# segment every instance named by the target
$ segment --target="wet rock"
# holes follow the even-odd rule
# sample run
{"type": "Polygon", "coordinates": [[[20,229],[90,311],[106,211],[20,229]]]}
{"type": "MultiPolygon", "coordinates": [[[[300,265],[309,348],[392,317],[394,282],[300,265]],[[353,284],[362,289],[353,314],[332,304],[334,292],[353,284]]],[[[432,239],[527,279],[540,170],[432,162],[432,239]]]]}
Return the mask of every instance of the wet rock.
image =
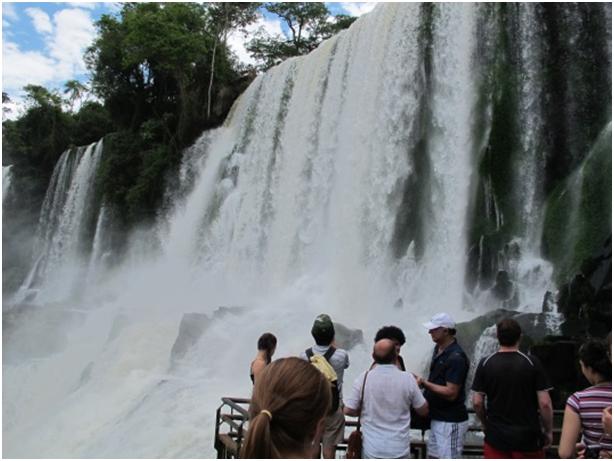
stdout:
{"type": "Polygon", "coordinates": [[[582,374],[578,364],[577,352],[581,342],[564,337],[547,337],[545,340],[532,346],[531,353],[539,358],[554,388],[550,393],[554,408],[564,408],[567,399],[569,395],[576,391],[584,388],[589,385],[582,374]]]}
{"type": "Polygon", "coordinates": [[[362,330],[358,329],[352,329],[345,326],[339,323],[333,322],[335,330],[335,342],[338,347],[346,350],[350,350],[357,345],[363,342],[363,334],[362,330]]]}
{"type": "Polygon", "coordinates": [[[212,323],[229,315],[240,315],[246,311],[246,307],[236,306],[220,306],[215,310],[211,316],[201,313],[184,313],[179,326],[178,334],[171,350],[170,359],[171,357],[171,367],[175,366],[199,340],[212,323]]]}
{"type": "Polygon", "coordinates": [[[495,284],[492,291],[496,298],[503,301],[508,300],[513,296],[514,292],[514,284],[510,279],[509,274],[505,271],[501,270],[497,272],[495,284]]]}
{"type": "Polygon", "coordinates": [[[562,334],[572,337],[581,337],[590,336],[603,337],[611,330],[612,306],[611,302],[612,290],[611,282],[612,278],[611,263],[611,235],[604,243],[601,249],[590,258],[585,259],[581,265],[581,272],[575,274],[571,280],[559,286],[558,301],[559,311],[565,316],[565,320],[561,327],[562,334]]]}
{"type": "Polygon", "coordinates": [[[213,319],[222,318],[228,315],[238,315],[247,311],[246,307],[238,306],[220,306],[214,311],[213,315],[213,319]]]}
{"type": "Polygon", "coordinates": [[[207,315],[199,313],[185,313],[181,320],[177,337],[171,350],[171,363],[173,364],[177,361],[182,359],[191,348],[196,344],[210,323],[210,319],[207,315]]]}

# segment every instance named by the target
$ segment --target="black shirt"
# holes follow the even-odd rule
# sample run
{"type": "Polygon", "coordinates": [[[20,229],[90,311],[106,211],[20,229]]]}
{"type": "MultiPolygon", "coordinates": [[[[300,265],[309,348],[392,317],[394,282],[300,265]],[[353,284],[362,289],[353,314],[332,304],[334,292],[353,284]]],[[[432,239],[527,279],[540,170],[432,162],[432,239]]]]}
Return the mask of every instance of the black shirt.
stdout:
{"type": "Polygon", "coordinates": [[[498,352],[480,360],[475,375],[472,390],[486,395],[486,416],[485,441],[496,449],[507,451],[534,451],[543,447],[543,437],[538,414],[538,406],[537,391],[543,391],[551,388],[540,361],[534,356],[526,355],[519,351],[513,352],[498,352]]]}
{"type": "Polygon", "coordinates": [[[456,399],[452,401],[445,399],[429,390],[425,390],[424,395],[429,404],[430,416],[432,420],[450,422],[460,422],[468,420],[468,414],[465,405],[465,382],[469,367],[469,361],[465,353],[454,339],[454,342],[447,346],[442,353],[438,355],[438,346],[435,346],[432,359],[428,381],[438,385],[445,386],[447,382],[460,385],[459,393],[456,399]]]}

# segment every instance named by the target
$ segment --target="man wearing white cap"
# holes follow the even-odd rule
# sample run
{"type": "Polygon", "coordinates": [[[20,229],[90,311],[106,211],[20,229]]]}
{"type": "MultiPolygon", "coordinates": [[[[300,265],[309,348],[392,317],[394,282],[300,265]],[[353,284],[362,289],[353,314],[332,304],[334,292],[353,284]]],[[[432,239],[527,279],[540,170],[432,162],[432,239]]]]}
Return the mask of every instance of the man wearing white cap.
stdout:
{"type": "Polygon", "coordinates": [[[468,414],[465,405],[465,382],[469,368],[469,361],[466,355],[455,339],[455,322],[448,313],[438,313],[432,317],[430,321],[423,324],[427,329],[436,345],[433,353],[428,380],[420,377],[416,380],[420,386],[424,387],[424,395],[429,404],[431,420],[431,424],[427,452],[429,458],[461,458],[464,442],[464,437],[468,427],[468,414]]]}

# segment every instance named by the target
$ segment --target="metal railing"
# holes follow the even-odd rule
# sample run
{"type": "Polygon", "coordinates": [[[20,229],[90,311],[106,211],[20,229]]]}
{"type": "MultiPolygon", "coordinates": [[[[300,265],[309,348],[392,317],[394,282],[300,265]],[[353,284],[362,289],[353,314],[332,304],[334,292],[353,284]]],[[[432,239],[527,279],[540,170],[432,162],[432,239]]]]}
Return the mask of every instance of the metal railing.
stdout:
{"type": "MultiPolygon", "coordinates": [[[[218,459],[239,458],[240,449],[246,432],[249,419],[248,411],[250,400],[245,398],[238,398],[224,397],[221,404],[216,413],[215,436],[214,445],[218,459]]],[[[465,438],[463,453],[463,458],[483,458],[483,438],[482,427],[473,411],[469,410],[470,416],[468,433],[465,438]]],[[[425,432],[412,429],[410,445],[412,458],[421,459],[426,458],[426,447],[425,432]]],[[[554,410],[554,435],[553,446],[547,450],[547,458],[556,458],[562,423],[563,410],[554,410]]],[[[344,440],[336,448],[338,458],[345,458],[345,453],[347,449],[347,442],[349,435],[357,427],[357,419],[353,417],[346,417],[344,440]]]]}

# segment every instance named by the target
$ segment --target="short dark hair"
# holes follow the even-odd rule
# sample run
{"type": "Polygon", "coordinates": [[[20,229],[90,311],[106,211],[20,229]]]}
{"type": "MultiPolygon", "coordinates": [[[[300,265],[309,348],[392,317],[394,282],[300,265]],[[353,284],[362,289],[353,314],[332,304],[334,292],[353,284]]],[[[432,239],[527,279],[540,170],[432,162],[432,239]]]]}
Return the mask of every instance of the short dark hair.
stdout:
{"type": "Polygon", "coordinates": [[[608,347],[606,342],[601,340],[593,339],[583,344],[578,351],[579,358],[586,367],[589,367],[601,375],[606,379],[611,380],[611,369],[612,365],[608,356],[608,347]]]}
{"type": "Polygon", "coordinates": [[[322,330],[312,331],[312,335],[314,339],[316,344],[320,346],[327,346],[331,344],[334,339],[335,333],[334,329],[328,329],[322,330]]]}
{"type": "Polygon", "coordinates": [[[450,336],[455,336],[457,331],[456,328],[445,328],[447,329],[450,336]]]}
{"type": "Polygon", "coordinates": [[[521,334],[521,328],[519,324],[516,320],[509,318],[502,320],[498,322],[496,326],[497,334],[497,338],[501,346],[508,346],[508,347],[516,345],[519,341],[521,334]]]}
{"type": "Polygon", "coordinates": [[[375,335],[374,342],[377,342],[382,339],[389,339],[398,342],[401,346],[405,344],[406,340],[405,336],[403,332],[400,328],[390,325],[392,326],[385,326],[379,329],[375,335]]]}

